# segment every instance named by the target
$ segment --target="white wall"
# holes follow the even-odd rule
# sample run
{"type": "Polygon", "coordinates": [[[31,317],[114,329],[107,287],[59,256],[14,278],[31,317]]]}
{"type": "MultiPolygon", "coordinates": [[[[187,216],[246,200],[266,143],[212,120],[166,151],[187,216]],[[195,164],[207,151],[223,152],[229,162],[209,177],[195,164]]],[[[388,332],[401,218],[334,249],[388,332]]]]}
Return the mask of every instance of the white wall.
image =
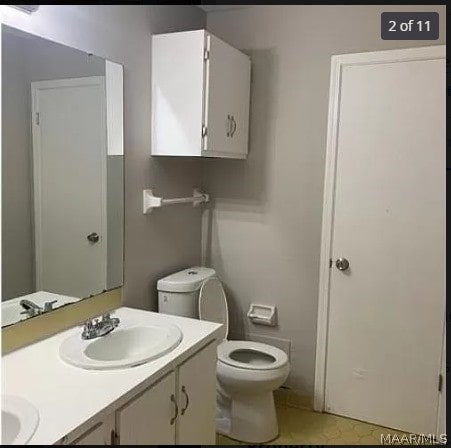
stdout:
{"type": "Polygon", "coordinates": [[[151,34],[158,33],[203,28],[206,16],[199,8],[191,6],[97,5],[41,5],[40,9],[31,16],[1,5],[2,21],[9,25],[85,51],[124,65],[125,203],[125,277],[124,304],[150,309],[156,309],[156,282],[159,277],[177,269],[200,262],[200,250],[201,220],[200,211],[187,207],[173,208],[147,216],[142,214],[142,189],[152,187],[161,195],[185,195],[198,183],[200,176],[200,165],[198,161],[188,160],[156,160],[150,157],[151,34]]]}
{"type": "Polygon", "coordinates": [[[323,184],[325,155],[329,80],[331,55],[336,54],[445,43],[445,7],[431,6],[253,6],[248,8],[208,14],[207,28],[220,37],[248,53],[252,59],[251,121],[250,130],[250,153],[247,161],[203,160],[203,188],[214,198],[215,206],[212,212],[205,212],[203,222],[204,259],[215,268],[228,287],[232,313],[232,329],[234,333],[257,333],[291,340],[292,369],[289,384],[300,393],[311,396],[313,392],[323,184]],[[380,36],[380,13],[388,10],[427,11],[440,11],[440,40],[436,42],[381,41],[380,36]],[[279,313],[279,328],[251,326],[244,317],[250,302],[277,304],[279,313]]]}

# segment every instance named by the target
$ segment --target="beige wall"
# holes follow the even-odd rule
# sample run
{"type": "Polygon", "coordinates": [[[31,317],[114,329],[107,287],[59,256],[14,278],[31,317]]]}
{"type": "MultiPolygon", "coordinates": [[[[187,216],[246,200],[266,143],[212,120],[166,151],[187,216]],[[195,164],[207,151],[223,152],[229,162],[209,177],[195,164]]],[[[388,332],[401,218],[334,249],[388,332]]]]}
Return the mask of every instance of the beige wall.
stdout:
{"type": "Polygon", "coordinates": [[[302,394],[313,395],[322,206],[330,65],[330,55],[445,43],[445,7],[426,6],[254,6],[248,8],[208,14],[207,28],[228,42],[247,52],[251,56],[253,65],[251,101],[250,154],[247,161],[203,160],[203,186],[216,202],[213,213],[204,212],[203,233],[205,261],[215,267],[228,287],[233,333],[248,332],[257,333],[291,340],[292,372],[288,383],[302,394]],[[380,13],[388,10],[439,11],[441,17],[440,42],[381,41],[380,36],[380,13]],[[279,314],[279,328],[250,326],[244,316],[250,302],[277,304],[279,314]]]}
{"type": "Polygon", "coordinates": [[[31,127],[29,122],[30,106],[30,100],[28,79],[27,52],[23,46],[13,45],[17,38],[7,34],[2,37],[2,152],[2,189],[2,261],[1,265],[2,287],[1,295],[3,300],[34,292],[34,253],[32,201],[31,160],[30,146],[31,142],[31,127]]]}
{"type": "Polygon", "coordinates": [[[201,216],[199,211],[186,206],[159,211],[149,216],[142,215],[142,189],[152,187],[160,195],[185,195],[200,181],[200,163],[194,160],[167,160],[151,158],[150,154],[151,34],[201,28],[205,25],[205,15],[200,9],[192,6],[93,5],[41,5],[40,9],[31,16],[4,6],[0,12],[3,21],[7,24],[85,51],[124,65],[125,212],[125,271],[124,304],[156,310],[156,281],[162,275],[200,261],[201,216]]]}

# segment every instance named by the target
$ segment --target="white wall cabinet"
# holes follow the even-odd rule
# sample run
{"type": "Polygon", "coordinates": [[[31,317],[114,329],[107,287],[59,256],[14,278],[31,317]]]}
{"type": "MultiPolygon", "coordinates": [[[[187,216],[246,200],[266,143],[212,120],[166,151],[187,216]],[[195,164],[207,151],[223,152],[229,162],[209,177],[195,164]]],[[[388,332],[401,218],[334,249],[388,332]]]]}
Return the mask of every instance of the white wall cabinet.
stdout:
{"type": "Polygon", "coordinates": [[[78,445],[151,445],[215,445],[216,377],[216,343],[210,343],[167,375],[133,398],[103,421],[98,423],[72,443],[78,445]]]}
{"type": "Polygon", "coordinates": [[[152,155],[236,158],[246,158],[248,151],[250,86],[250,75],[251,65],[249,57],[205,30],[193,31],[154,35],[152,41],[152,155]]]}

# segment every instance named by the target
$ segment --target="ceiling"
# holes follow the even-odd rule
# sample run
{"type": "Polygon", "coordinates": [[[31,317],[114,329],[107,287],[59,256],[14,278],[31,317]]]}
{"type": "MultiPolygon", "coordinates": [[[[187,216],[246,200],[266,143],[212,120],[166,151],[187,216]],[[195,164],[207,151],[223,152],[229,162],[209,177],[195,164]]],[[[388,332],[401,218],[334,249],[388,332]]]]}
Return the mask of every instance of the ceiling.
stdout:
{"type": "Polygon", "coordinates": [[[250,6],[252,5],[238,5],[232,4],[234,5],[197,5],[199,8],[203,9],[206,13],[213,12],[223,11],[227,10],[245,8],[250,6]]]}

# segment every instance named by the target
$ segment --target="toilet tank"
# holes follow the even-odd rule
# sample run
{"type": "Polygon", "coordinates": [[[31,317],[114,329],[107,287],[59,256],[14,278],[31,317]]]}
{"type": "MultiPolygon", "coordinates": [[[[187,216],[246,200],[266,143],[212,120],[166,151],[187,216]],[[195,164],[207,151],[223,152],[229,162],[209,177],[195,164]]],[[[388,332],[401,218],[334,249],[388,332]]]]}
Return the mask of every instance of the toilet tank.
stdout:
{"type": "Polygon", "coordinates": [[[198,301],[200,288],[205,280],[216,275],[215,269],[203,267],[193,267],[174,273],[157,281],[158,297],[158,311],[162,313],[194,318],[198,319],[198,301]]]}

